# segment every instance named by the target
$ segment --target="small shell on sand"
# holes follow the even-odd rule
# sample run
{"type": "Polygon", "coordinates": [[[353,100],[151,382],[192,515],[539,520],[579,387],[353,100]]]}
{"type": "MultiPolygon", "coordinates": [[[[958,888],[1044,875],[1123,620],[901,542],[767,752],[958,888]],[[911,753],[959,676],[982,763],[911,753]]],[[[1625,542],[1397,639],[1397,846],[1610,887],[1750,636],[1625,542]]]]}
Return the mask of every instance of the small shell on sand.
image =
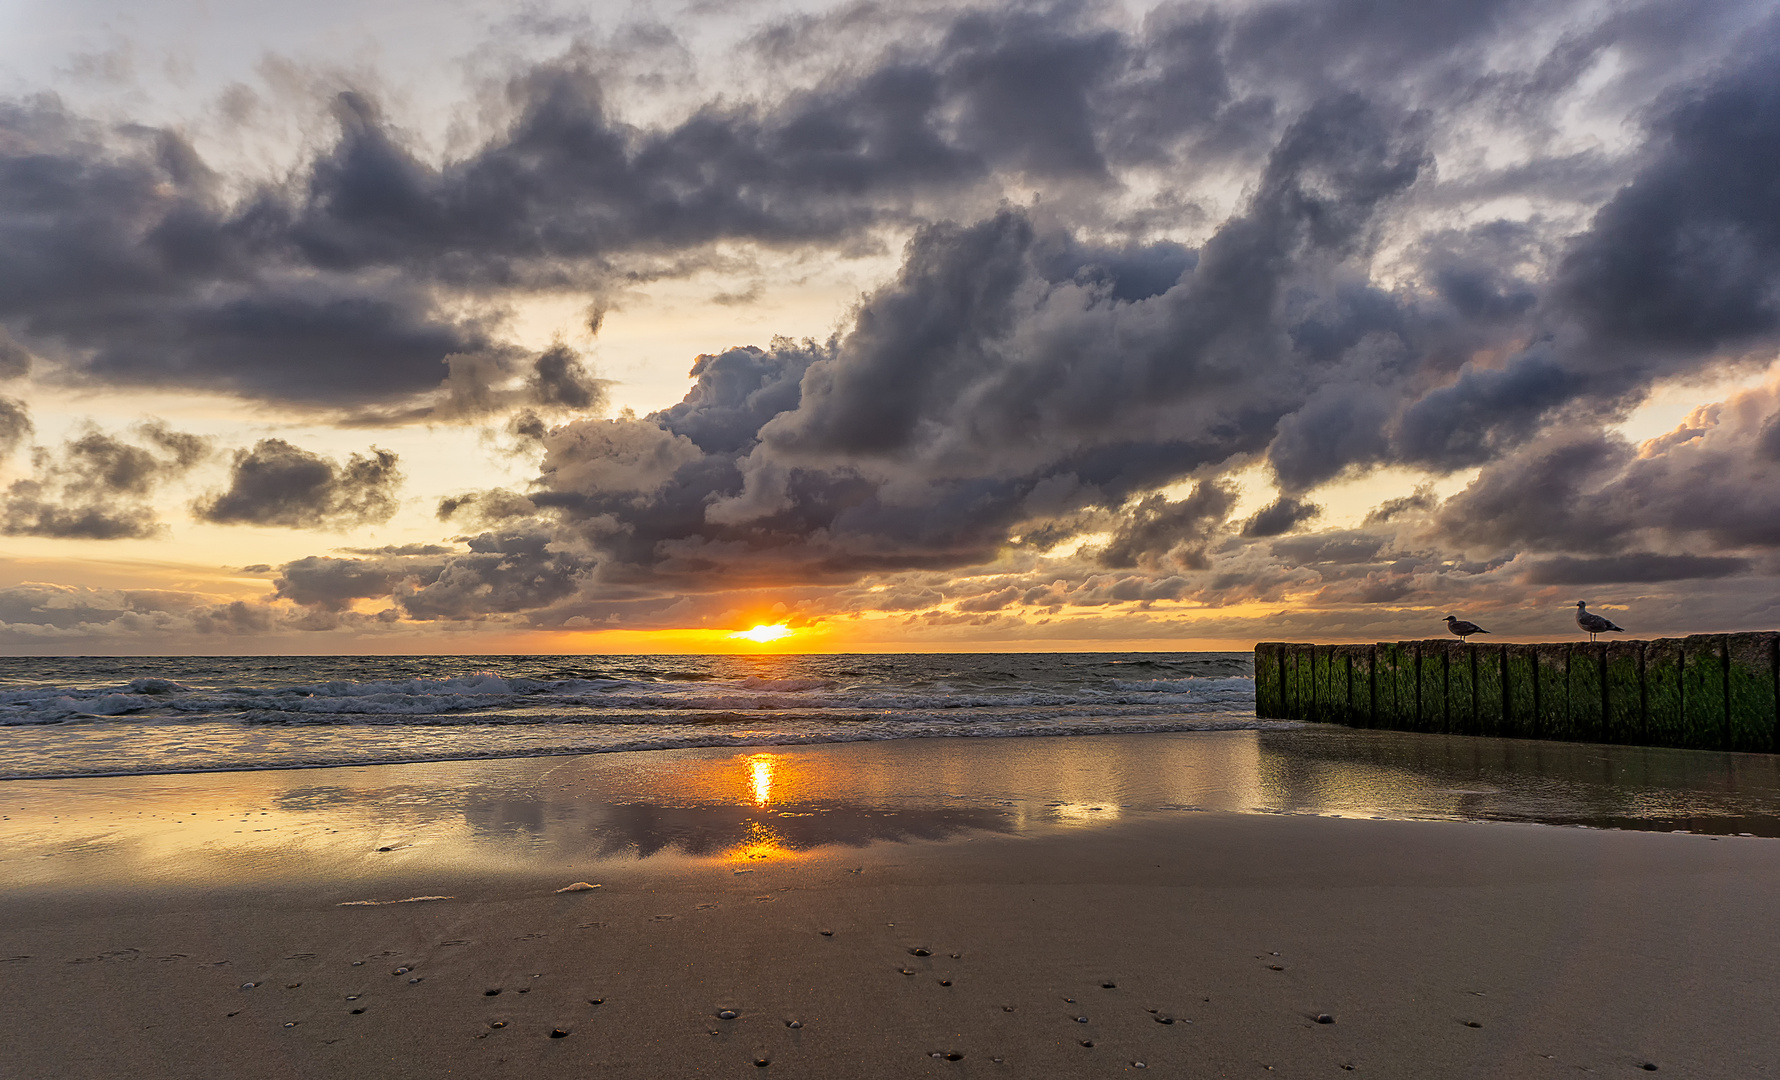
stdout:
{"type": "Polygon", "coordinates": [[[593,891],[602,887],[598,884],[592,884],[585,882],[577,882],[555,891],[559,894],[593,891]]]}

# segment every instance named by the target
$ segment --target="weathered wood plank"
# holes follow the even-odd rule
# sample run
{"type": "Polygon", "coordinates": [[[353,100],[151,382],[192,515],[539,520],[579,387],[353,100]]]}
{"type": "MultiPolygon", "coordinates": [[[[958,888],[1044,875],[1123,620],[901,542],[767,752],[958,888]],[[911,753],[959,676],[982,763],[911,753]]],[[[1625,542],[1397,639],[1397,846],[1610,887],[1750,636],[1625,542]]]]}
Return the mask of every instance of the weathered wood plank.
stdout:
{"type": "Polygon", "coordinates": [[[1505,647],[1505,701],[1507,708],[1501,734],[1506,737],[1535,738],[1539,736],[1538,678],[1537,647],[1532,645],[1514,644],[1505,647]]]}
{"type": "Polygon", "coordinates": [[[1378,696],[1380,726],[1398,730],[1414,730],[1417,722],[1417,681],[1414,655],[1403,642],[1378,643],[1376,650],[1375,692],[1378,696]]]}
{"type": "Polygon", "coordinates": [[[1639,744],[1644,740],[1642,641],[1613,641],[1606,644],[1605,674],[1607,702],[1603,725],[1603,740],[1610,743],[1639,744]]]}
{"type": "Polygon", "coordinates": [[[1349,662],[1349,714],[1355,727],[1376,727],[1373,676],[1374,647],[1370,645],[1346,645],[1349,662]]]}
{"type": "Polygon", "coordinates": [[[1348,726],[1354,726],[1354,716],[1350,707],[1349,694],[1350,664],[1347,646],[1336,645],[1328,647],[1328,692],[1325,719],[1348,726]]]}
{"type": "Polygon", "coordinates": [[[1295,682],[1294,696],[1297,704],[1294,718],[1303,721],[1314,721],[1318,719],[1315,704],[1314,681],[1314,645],[1293,645],[1295,682]]]}
{"type": "Polygon", "coordinates": [[[1777,693],[1776,651],[1778,634],[1773,633],[1740,633],[1727,635],[1728,737],[1727,750],[1773,752],[1776,748],[1776,726],[1780,703],[1777,693]]]}
{"type": "Polygon", "coordinates": [[[1683,639],[1666,638],[1648,641],[1644,648],[1644,715],[1646,744],[1656,746],[1687,746],[1683,706],[1682,677],[1683,639]]]}
{"type": "Polygon", "coordinates": [[[1724,659],[1725,635],[1689,635],[1683,641],[1682,696],[1684,722],[1684,746],[1702,749],[1721,749],[1725,747],[1728,733],[1726,679],[1726,668],[1724,659]]]}
{"type": "Polygon", "coordinates": [[[1476,732],[1481,735],[1495,736],[1504,734],[1507,711],[1503,670],[1506,646],[1486,643],[1474,646],[1475,714],[1476,732]]]}
{"type": "Polygon", "coordinates": [[[1568,668],[1569,648],[1567,644],[1543,644],[1534,647],[1537,661],[1539,730],[1538,737],[1563,740],[1571,738],[1568,685],[1568,668]]]}
{"type": "Polygon", "coordinates": [[[1476,702],[1476,682],[1474,660],[1476,647],[1461,641],[1446,642],[1447,659],[1446,668],[1446,700],[1447,730],[1454,734],[1475,734],[1478,729],[1476,702]]]}
{"type": "Polygon", "coordinates": [[[1447,679],[1447,655],[1444,641],[1420,641],[1412,643],[1417,656],[1420,687],[1417,731],[1441,733],[1448,731],[1446,683],[1447,679]]]}
{"type": "Polygon", "coordinates": [[[1341,722],[1334,710],[1331,677],[1331,667],[1332,645],[1312,645],[1312,679],[1315,704],[1315,719],[1322,722],[1341,722]]]}
{"type": "Polygon", "coordinates": [[[1603,741],[1606,697],[1605,676],[1605,642],[1577,642],[1571,644],[1568,659],[1568,699],[1569,733],[1566,737],[1571,740],[1597,742],[1603,741]]]}
{"type": "Polygon", "coordinates": [[[1261,718],[1276,719],[1285,718],[1284,692],[1282,676],[1282,659],[1283,643],[1266,642],[1255,645],[1255,681],[1256,715],[1261,718]]]}

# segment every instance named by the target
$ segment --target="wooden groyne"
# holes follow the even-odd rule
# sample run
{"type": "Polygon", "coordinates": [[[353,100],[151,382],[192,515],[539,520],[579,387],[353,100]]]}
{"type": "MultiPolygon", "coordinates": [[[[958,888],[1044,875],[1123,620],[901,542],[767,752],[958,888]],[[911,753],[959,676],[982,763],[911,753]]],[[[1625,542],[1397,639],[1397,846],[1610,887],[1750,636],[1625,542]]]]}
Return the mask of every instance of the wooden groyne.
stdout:
{"type": "Polygon", "coordinates": [[[1780,632],[1693,635],[1685,638],[1510,645],[1431,640],[1368,644],[1317,645],[1267,642],[1254,647],[1257,716],[1412,731],[1775,753],[1780,702],[1780,632]]]}

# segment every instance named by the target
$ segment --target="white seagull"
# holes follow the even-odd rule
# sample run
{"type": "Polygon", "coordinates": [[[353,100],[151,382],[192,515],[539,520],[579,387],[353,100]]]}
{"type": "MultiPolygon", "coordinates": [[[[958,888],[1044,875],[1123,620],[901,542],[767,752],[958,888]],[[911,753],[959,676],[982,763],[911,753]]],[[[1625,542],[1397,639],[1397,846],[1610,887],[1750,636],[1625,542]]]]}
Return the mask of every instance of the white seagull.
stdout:
{"type": "Polygon", "coordinates": [[[1459,620],[1454,616],[1449,614],[1444,619],[1450,632],[1457,636],[1463,641],[1473,634],[1487,634],[1490,632],[1471,622],[1459,620]]]}
{"type": "Polygon", "coordinates": [[[1623,629],[1604,617],[1586,611],[1586,601],[1579,601],[1575,604],[1577,608],[1576,621],[1580,628],[1589,634],[1591,641],[1595,640],[1598,633],[1607,632],[1624,632],[1623,629]]]}

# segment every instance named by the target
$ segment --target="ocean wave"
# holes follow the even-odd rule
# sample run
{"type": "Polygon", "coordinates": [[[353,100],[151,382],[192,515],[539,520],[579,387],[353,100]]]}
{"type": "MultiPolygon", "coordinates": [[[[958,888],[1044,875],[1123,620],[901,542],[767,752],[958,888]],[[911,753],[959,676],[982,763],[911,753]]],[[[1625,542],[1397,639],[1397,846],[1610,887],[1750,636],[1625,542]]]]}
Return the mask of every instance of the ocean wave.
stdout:
{"type": "Polygon", "coordinates": [[[979,737],[1199,730],[1257,726],[1246,658],[1231,654],[957,654],[925,656],[685,657],[337,657],[223,658],[0,658],[0,777],[302,767],[704,746],[745,746],[931,737],[979,737]]]}
{"type": "Polygon", "coordinates": [[[637,681],[571,679],[552,681],[503,677],[487,673],[457,679],[355,682],[339,681],[274,688],[195,689],[168,683],[143,693],[134,682],[124,687],[84,690],[57,688],[0,693],[0,726],[54,723],[72,719],[129,715],[168,717],[237,716],[257,719],[269,714],[328,714],[345,716],[422,718],[507,711],[516,707],[551,710],[695,712],[821,710],[908,711],[1091,707],[1164,706],[1244,707],[1253,701],[1252,679],[1238,677],[1108,681],[1103,686],[1064,689],[1033,687],[954,689],[940,684],[927,689],[843,686],[831,680],[746,680],[688,682],[672,689],[637,681]]]}

